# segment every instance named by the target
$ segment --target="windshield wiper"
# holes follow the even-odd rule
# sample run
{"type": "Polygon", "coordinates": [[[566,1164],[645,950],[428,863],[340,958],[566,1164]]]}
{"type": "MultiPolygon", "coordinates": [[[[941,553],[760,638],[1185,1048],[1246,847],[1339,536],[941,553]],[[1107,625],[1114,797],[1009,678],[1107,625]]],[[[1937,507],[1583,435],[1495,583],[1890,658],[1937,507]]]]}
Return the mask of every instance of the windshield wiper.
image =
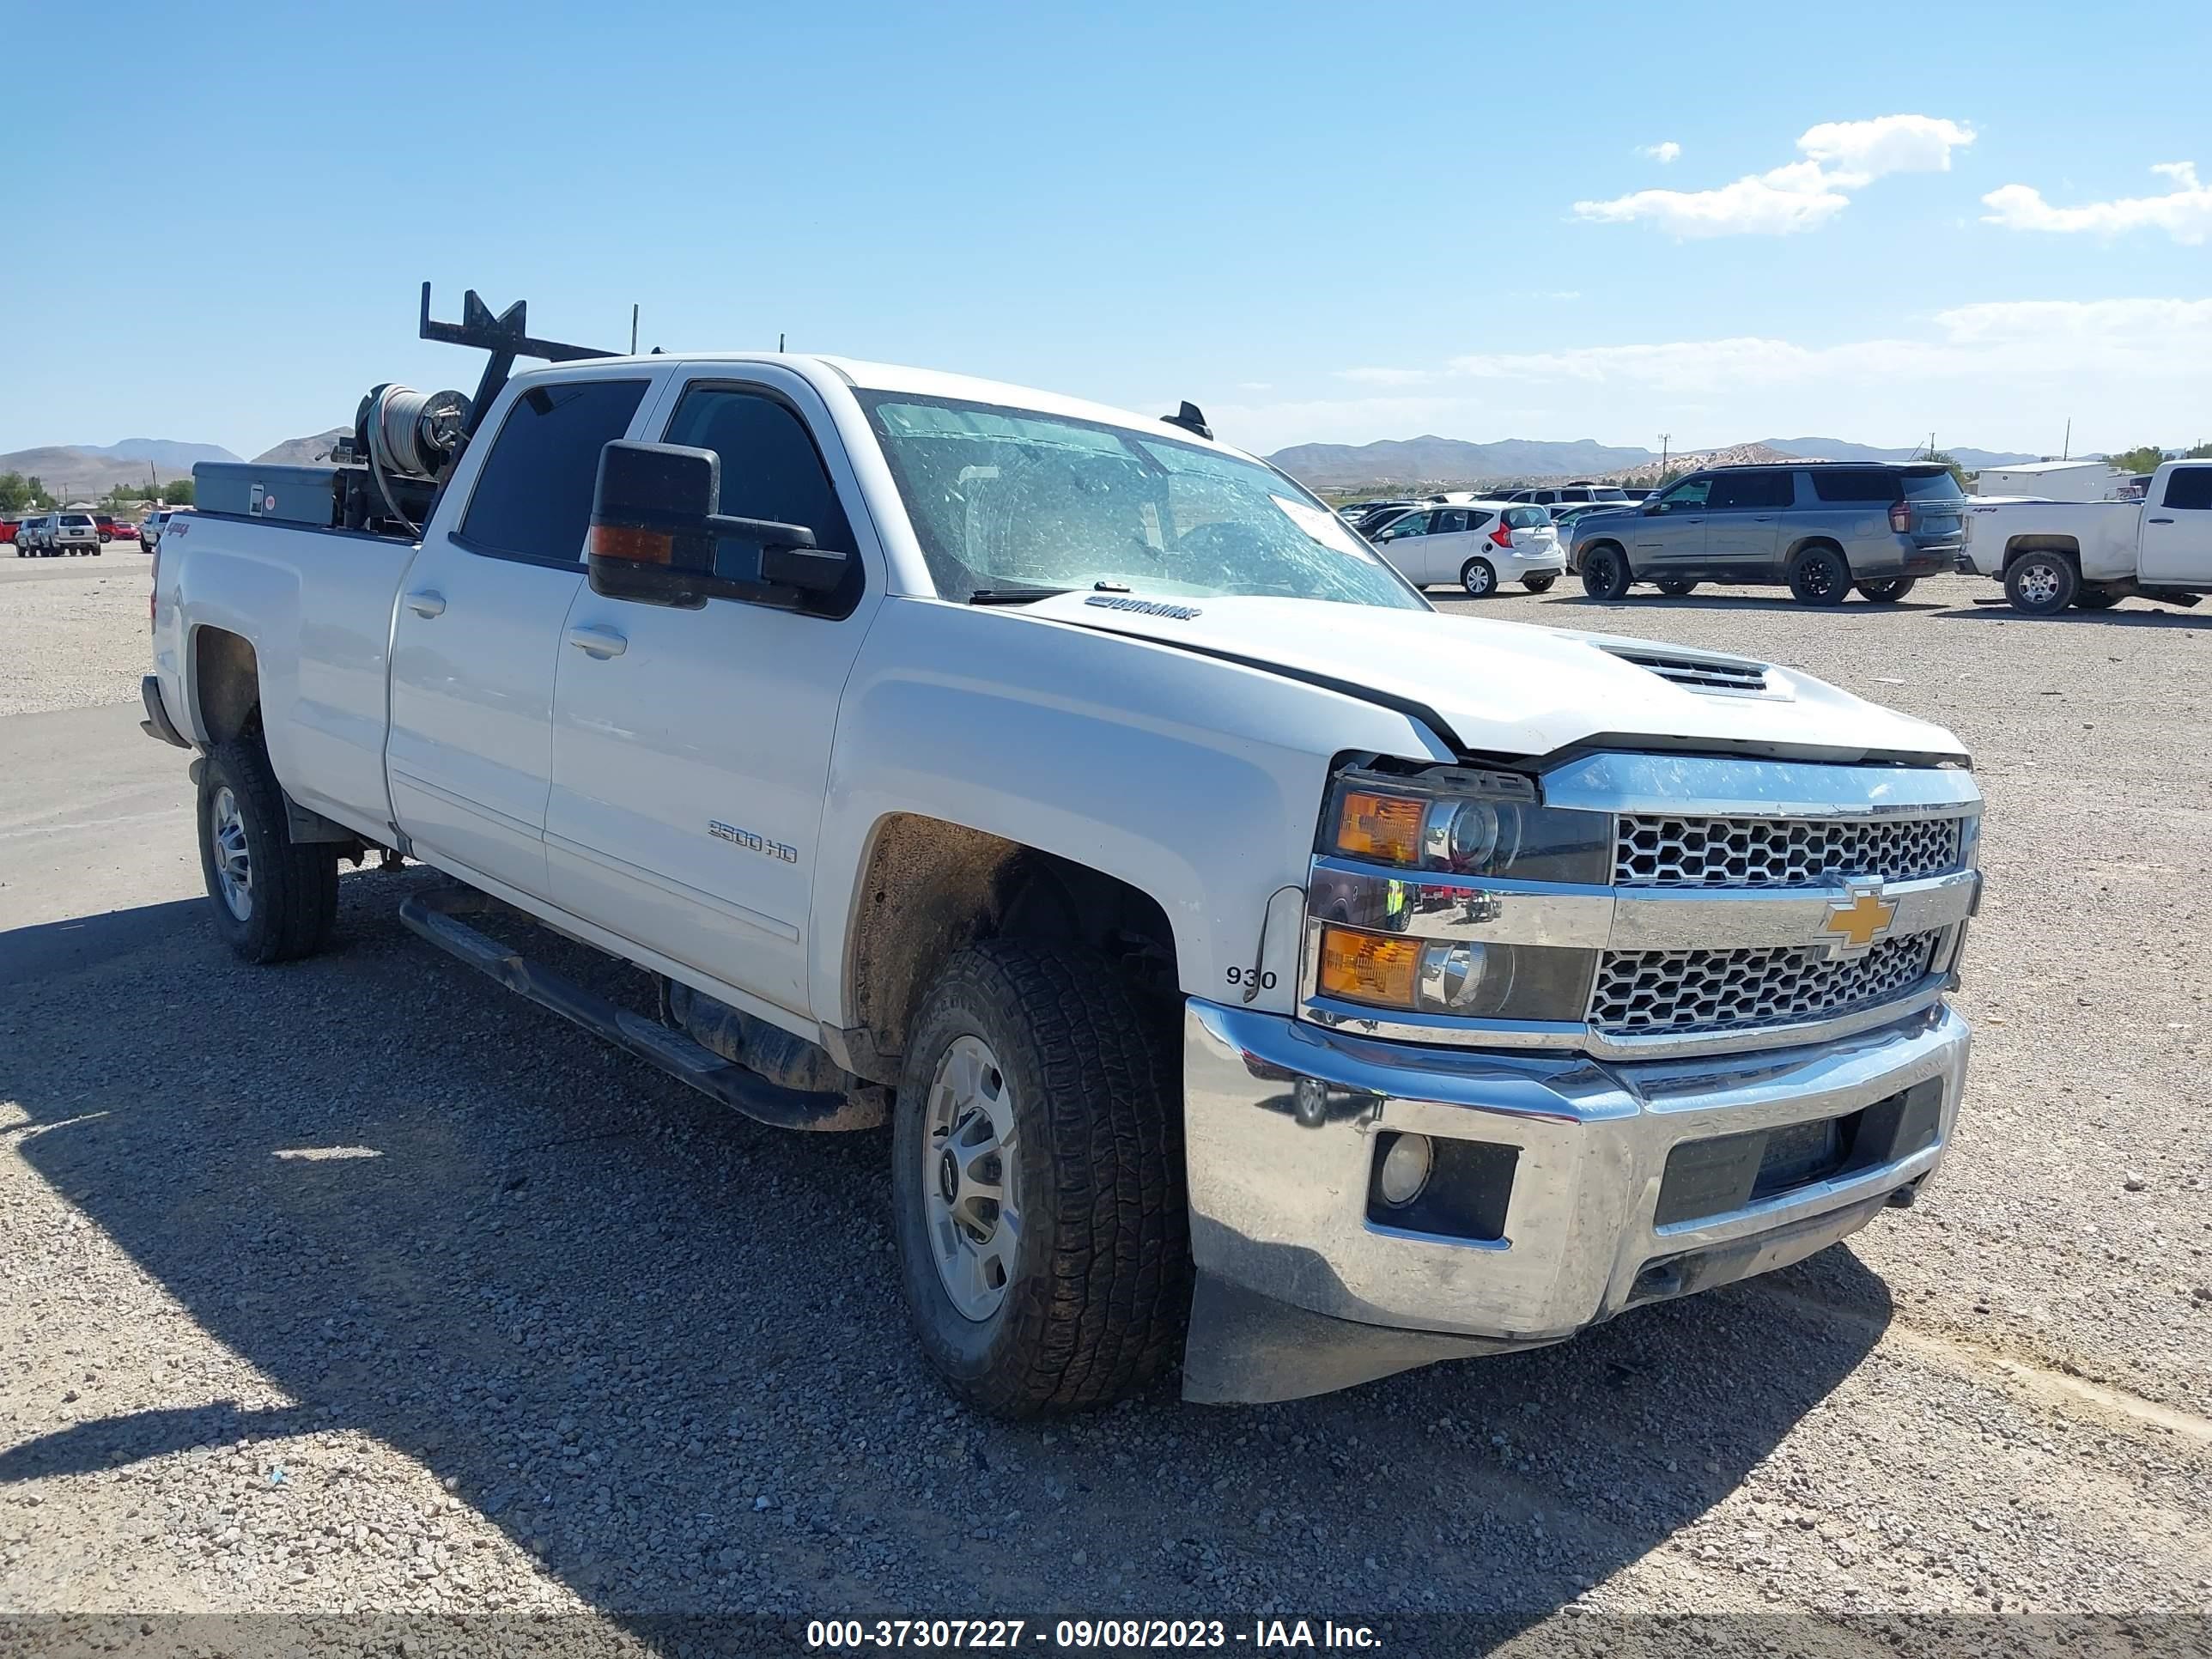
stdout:
{"type": "Polygon", "coordinates": [[[1015,605],[1029,603],[1060,595],[1073,590],[1036,587],[1032,588],[979,588],[970,592],[966,602],[972,605],[1015,605]]]}

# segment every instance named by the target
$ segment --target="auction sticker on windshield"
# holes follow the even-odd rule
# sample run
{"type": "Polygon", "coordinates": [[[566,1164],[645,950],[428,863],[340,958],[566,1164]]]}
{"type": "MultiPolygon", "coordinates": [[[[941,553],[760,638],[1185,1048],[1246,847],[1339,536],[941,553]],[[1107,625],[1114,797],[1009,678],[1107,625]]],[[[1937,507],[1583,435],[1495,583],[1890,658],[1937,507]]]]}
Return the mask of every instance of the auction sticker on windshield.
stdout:
{"type": "Polygon", "coordinates": [[[1311,539],[1332,549],[1365,560],[1372,557],[1371,553],[1335,514],[1273,494],[1268,498],[1311,539]]]}

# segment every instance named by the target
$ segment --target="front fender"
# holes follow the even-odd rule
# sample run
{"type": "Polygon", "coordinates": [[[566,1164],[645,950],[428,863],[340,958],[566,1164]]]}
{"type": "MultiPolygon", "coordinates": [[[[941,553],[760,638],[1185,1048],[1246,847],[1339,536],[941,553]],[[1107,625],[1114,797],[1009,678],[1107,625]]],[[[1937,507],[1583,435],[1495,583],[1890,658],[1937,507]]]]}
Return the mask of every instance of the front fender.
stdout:
{"type": "MultiPolygon", "coordinates": [[[[1449,761],[1451,752],[1416,720],[1353,696],[1162,644],[997,610],[897,598],[886,602],[856,664],[841,706],[823,827],[810,966],[812,1005],[847,1025],[858,1023],[843,966],[872,835],[893,814],[918,814],[1003,837],[1104,872],[1149,894],[1174,929],[1179,982],[1186,994],[1218,998],[1255,961],[1270,897],[1285,885],[1303,889],[1331,764],[1344,752],[1449,761]]],[[[1283,973],[1251,1005],[1288,1012],[1295,1004],[1295,974],[1283,973]]]]}

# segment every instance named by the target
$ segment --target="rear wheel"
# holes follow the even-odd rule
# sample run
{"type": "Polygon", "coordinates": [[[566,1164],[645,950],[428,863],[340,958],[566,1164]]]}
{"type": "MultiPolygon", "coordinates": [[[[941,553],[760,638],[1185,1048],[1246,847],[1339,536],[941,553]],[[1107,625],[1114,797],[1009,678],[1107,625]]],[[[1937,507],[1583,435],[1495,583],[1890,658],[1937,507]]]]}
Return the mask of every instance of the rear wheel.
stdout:
{"type": "Polygon", "coordinates": [[[220,744],[207,757],[201,771],[198,813],[204,877],[217,930],[234,953],[250,963],[270,963],[309,956],[323,948],[334,925],[337,893],[337,851],[329,843],[295,843],[289,839],[282,793],[258,736],[220,744]]]}
{"type": "Polygon", "coordinates": [[[1615,545],[1606,543],[1586,550],[1582,558],[1582,578],[1586,594],[1590,598],[1616,602],[1626,594],[1631,584],[1631,573],[1624,553],[1615,545]]]}
{"type": "Polygon", "coordinates": [[[1698,585],[1697,580],[1680,577],[1666,577],[1656,581],[1656,586],[1661,593],[1668,597],[1684,597],[1693,592],[1698,585]]]}
{"type": "Polygon", "coordinates": [[[1896,603],[1905,599],[1917,586],[1917,579],[1911,576],[1864,580],[1856,583],[1856,589],[1866,600],[1875,603],[1896,603]]]}
{"type": "Polygon", "coordinates": [[[2081,586],[2079,573],[2072,560],[2063,553],[2040,550],[2021,556],[2005,573],[2004,586],[2008,599],[2014,609],[2032,616],[2050,616],[2063,611],[2077,598],[2081,586]]]}
{"type": "Polygon", "coordinates": [[[1548,592],[1554,585],[1558,579],[1558,573],[1553,572],[1531,575],[1523,579],[1523,585],[1530,592],[1540,594],[1548,592]]]}
{"type": "Polygon", "coordinates": [[[1809,606],[1829,607],[1842,605],[1851,587],[1849,568],[1840,552],[1832,547],[1816,546],[1802,550],[1789,567],[1789,586],[1797,602],[1809,606]]]}
{"type": "Polygon", "coordinates": [[[1461,579],[1464,591],[1472,598],[1485,598],[1495,592],[1498,584],[1495,568],[1486,560],[1478,557],[1468,561],[1462,568],[1461,579]]]}
{"type": "Polygon", "coordinates": [[[1188,1311],[1189,1261],[1172,1023],[1141,1001],[1105,959],[1084,950],[998,939],[955,955],[929,993],[908,1038],[894,1115],[892,1199],[902,1288],[924,1355],[954,1395],[1005,1418],[1103,1405],[1137,1391],[1170,1362],[1188,1311]]]}

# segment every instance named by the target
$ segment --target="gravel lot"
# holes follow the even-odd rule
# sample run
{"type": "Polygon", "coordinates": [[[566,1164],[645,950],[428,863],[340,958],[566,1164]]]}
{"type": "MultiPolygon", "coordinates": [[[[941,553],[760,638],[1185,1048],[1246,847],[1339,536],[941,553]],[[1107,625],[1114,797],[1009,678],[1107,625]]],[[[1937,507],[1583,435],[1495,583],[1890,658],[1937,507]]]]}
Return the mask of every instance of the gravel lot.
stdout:
{"type": "MultiPolygon", "coordinates": [[[[131,819],[46,800],[46,778],[148,766],[132,710],[69,710],[133,698],[144,652],[143,562],[137,554],[0,568],[0,620],[21,645],[0,676],[0,1613],[133,1615],[104,1630],[196,1637],[174,1614],[541,1614],[574,1646],[652,1639],[662,1615],[949,1614],[1389,1617],[1394,1651],[1451,1651],[1506,1637],[1528,1653],[1648,1638],[1670,1651],[1917,1635],[1922,1644],[2079,1632],[1990,1614],[2126,1614],[2146,1642],[2203,1640],[2212,1605],[2212,756],[2204,741],[2212,624],[2141,604],[2040,624],[1970,604],[1991,584],[1944,579],[1900,607],[1813,613],[1747,593],[1598,605],[1564,592],[1483,602],[1482,613],[1724,647],[1796,665],[1955,727],[1976,750],[1990,805],[1984,855],[1992,879],[1963,994],[1978,1042],[1960,1144],[1923,1205],[1785,1273],[1630,1316],[1563,1348],[1423,1370],[1324,1399],[1259,1409],[1188,1408],[1169,1391],[1102,1415],[1014,1429],[949,1406],[908,1342],[890,1255],[884,1138],[787,1138],[732,1116],[432,952],[398,926],[395,901],[424,874],[349,876],[337,950],[285,969],[240,967],[198,923],[183,790],[131,819]],[[60,910],[32,857],[82,873],[60,910]],[[1741,1617],[1691,1630],[1634,1621],[1688,1611],[1741,1617]]],[[[637,975],[569,963],[628,994],[637,975]]],[[[34,1624],[50,1648],[87,1634],[34,1624]]]]}

